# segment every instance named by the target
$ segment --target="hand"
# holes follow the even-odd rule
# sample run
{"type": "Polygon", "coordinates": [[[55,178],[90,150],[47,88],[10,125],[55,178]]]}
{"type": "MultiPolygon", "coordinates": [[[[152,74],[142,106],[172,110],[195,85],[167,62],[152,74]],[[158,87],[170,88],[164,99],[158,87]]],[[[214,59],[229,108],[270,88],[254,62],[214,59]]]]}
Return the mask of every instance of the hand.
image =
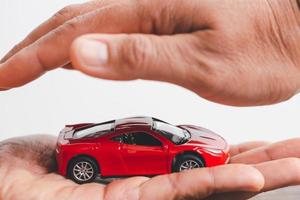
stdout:
{"type": "Polygon", "coordinates": [[[203,199],[207,198],[212,199],[229,199],[238,200],[245,199],[256,194],[261,191],[265,191],[294,184],[300,184],[300,160],[296,158],[285,158],[291,156],[300,157],[299,149],[300,139],[281,142],[273,145],[254,148],[263,144],[257,143],[250,143],[241,145],[234,147],[232,151],[234,163],[240,162],[249,163],[260,163],[254,165],[232,164],[211,168],[197,169],[175,174],[158,176],[153,178],[137,177],[114,181],[107,185],[95,183],[82,185],[78,185],[73,182],[55,174],[55,164],[54,153],[56,138],[51,136],[30,136],[26,137],[9,139],[0,143],[0,194],[1,199],[13,200],[32,199],[74,199],[78,200],[83,199],[107,199],[111,200],[118,199],[128,199],[132,200],[139,199],[203,199]],[[269,157],[264,153],[269,151],[269,157]],[[274,170],[276,170],[276,176],[274,176],[274,170]],[[240,149],[239,154],[236,149],[240,149]]]}
{"type": "Polygon", "coordinates": [[[47,71],[63,66],[77,69],[92,76],[106,79],[121,80],[145,79],[165,81],[180,85],[193,91],[205,98],[220,103],[240,106],[249,105],[271,104],[285,100],[296,94],[300,88],[300,35],[299,29],[300,13],[296,0],[289,1],[271,0],[239,0],[235,1],[205,0],[154,0],[150,1],[146,0],[103,0],[68,6],[35,30],[12,50],[8,54],[2,61],[0,65],[0,88],[7,89],[25,84],[35,79],[47,71]],[[80,37],[73,43],[74,39],[88,33],[108,33],[87,35],[80,37]],[[71,57],[69,54],[71,45],[71,57]]]}

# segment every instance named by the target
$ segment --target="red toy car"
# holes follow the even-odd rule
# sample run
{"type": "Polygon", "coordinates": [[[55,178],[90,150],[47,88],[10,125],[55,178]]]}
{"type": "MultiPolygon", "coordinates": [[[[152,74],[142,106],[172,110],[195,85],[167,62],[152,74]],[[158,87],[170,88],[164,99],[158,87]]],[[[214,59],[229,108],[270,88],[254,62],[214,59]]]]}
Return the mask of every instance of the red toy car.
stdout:
{"type": "Polygon", "coordinates": [[[229,146],[223,138],[208,130],[197,126],[187,125],[174,126],[158,119],[149,117],[134,117],[110,121],[97,124],[91,123],[87,124],[67,125],[61,132],[58,139],[56,153],[59,173],[70,178],[78,183],[83,183],[92,182],[99,174],[102,177],[115,177],[139,175],[144,175],[149,176],[174,172],[178,172],[192,168],[209,167],[225,164],[229,161],[229,146]]]}

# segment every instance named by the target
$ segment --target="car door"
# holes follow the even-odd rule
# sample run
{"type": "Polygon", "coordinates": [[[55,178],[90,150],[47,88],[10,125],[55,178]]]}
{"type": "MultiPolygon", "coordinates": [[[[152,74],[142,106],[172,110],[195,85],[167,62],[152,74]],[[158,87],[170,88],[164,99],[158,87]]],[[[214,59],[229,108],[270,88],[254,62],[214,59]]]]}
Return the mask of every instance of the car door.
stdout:
{"type": "Polygon", "coordinates": [[[127,169],[127,168],[123,160],[121,149],[121,145],[120,141],[114,140],[108,137],[104,138],[97,143],[97,148],[96,148],[94,153],[96,154],[97,159],[99,162],[101,172],[100,172],[102,176],[121,176],[126,175],[127,169]]]}
{"type": "Polygon", "coordinates": [[[161,174],[166,173],[167,169],[167,162],[168,148],[166,148],[160,140],[147,132],[143,131],[133,132],[126,134],[126,138],[123,141],[121,148],[123,158],[128,170],[128,175],[148,175],[161,174]]]}

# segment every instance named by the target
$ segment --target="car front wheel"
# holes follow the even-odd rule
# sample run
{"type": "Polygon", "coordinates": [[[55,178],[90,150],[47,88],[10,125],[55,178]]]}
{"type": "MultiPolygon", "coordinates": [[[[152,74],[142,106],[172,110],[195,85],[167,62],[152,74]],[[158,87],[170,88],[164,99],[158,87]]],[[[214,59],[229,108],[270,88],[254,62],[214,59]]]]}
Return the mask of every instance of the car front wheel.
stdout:
{"type": "Polygon", "coordinates": [[[174,172],[179,172],[192,169],[205,167],[205,165],[202,159],[197,156],[193,155],[186,154],[181,156],[177,159],[177,160],[174,167],[174,172]]]}
{"type": "Polygon", "coordinates": [[[70,178],[77,183],[81,184],[93,182],[98,175],[99,174],[99,170],[97,165],[93,159],[86,157],[80,157],[73,160],[72,160],[69,167],[68,172],[70,178]]]}

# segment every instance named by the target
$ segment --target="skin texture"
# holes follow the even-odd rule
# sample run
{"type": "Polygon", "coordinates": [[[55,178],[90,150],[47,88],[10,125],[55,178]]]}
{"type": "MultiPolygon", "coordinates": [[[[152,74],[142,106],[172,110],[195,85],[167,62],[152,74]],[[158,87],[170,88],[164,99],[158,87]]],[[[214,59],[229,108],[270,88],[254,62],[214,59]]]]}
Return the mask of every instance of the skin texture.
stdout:
{"type": "Polygon", "coordinates": [[[223,199],[239,200],[246,199],[255,195],[260,192],[267,191],[278,188],[291,185],[300,184],[300,151],[292,151],[292,149],[297,149],[300,144],[300,139],[293,139],[273,144],[261,142],[253,142],[232,146],[232,159],[231,164],[212,168],[197,169],[184,172],[167,175],[157,176],[152,178],[142,177],[136,177],[118,180],[114,181],[107,185],[95,183],[79,185],[56,174],[55,150],[56,138],[52,136],[42,135],[34,135],[25,137],[9,139],[0,143],[0,198],[8,200],[39,199],[47,200],[56,199],[87,199],[94,200],[106,199],[110,200],[119,199],[141,200],[145,199],[149,200],[172,199],[176,200],[183,199],[223,199]],[[273,175],[276,170],[276,176],[273,175]]]}
{"type": "Polygon", "coordinates": [[[170,82],[184,87],[211,101],[229,105],[242,106],[270,104],[287,100],[298,92],[300,87],[300,56],[299,8],[296,0],[199,0],[151,0],[100,0],[66,7],[36,29],[2,59],[0,66],[0,88],[9,89],[23,85],[37,78],[46,72],[59,67],[74,68],[92,76],[105,79],[122,80],[144,79],[170,82]],[[93,48],[88,48],[88,43],[98,48],[103,43],[108,51],[105,55],[108,59],[100,62],[100,53],[93,48]],[[90,55],[94,55],[94,59],[90,59],[90,55]],[[90,63],[96,64],[91,68],[90,63]],[[87,58],[90,62],[86,63],[87,58]]]}

